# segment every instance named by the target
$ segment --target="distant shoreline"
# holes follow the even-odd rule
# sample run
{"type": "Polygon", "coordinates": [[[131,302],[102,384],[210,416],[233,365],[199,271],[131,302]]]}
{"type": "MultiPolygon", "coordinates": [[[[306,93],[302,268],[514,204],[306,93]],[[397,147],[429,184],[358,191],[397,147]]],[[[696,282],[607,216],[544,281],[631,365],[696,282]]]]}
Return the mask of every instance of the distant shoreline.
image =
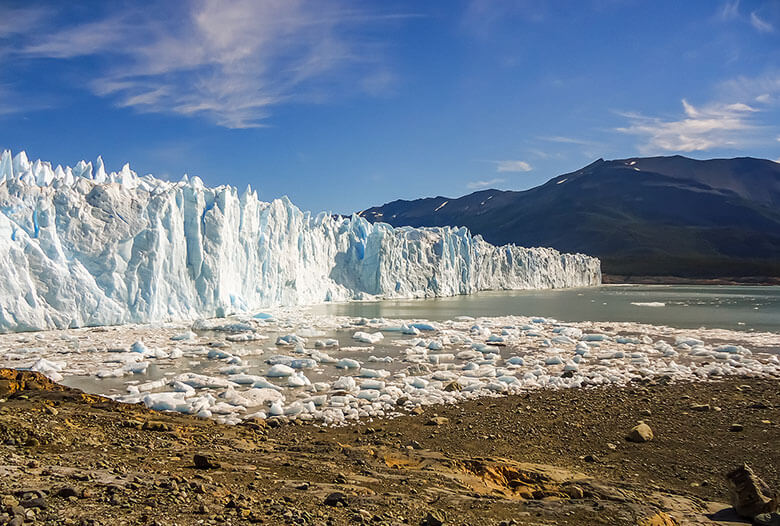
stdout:
{"type": "Polygon", "coordinates": [[[673,276],[632,276],[612,274],[602,274],[602,284],[639,284],[654,285],[658,284],[685,285],[742,285],[765,286],[780,286],[780,277],[755,276],[739,277],[697,278],[673,276]]]}

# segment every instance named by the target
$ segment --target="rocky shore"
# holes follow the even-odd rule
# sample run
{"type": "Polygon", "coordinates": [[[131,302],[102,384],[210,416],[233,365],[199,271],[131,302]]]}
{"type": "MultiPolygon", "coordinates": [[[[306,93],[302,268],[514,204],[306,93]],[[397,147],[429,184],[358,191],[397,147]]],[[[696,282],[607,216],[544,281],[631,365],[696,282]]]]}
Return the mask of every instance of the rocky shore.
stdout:
{"type": "Polygon", "coordinates": [[[234,427],[179,414],[154,412],[140,405],[123,404],[57,385],[37,373],[0,369],[0,524],[136,525],[254,524],[573,525],[593,524],[653,526],[744,523],[730,505],[726,473],[747,462],[770,488],[780,488],[780,392],[777,380],[736,377],[708,383],[633,383],[625,387],[531,391],[524,394],[476,400],[457,405],[417,408],[407,416],[333,428],[255,420],[234,427]]]}

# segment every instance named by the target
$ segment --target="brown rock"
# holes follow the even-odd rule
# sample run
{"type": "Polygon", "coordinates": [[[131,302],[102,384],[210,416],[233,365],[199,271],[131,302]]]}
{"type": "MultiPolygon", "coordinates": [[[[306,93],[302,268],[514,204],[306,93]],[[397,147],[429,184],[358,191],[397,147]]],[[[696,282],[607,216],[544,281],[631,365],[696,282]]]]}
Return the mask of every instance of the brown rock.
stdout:
{"type": "Polygon", "coordinates": [[[654,436],[652,429],[646,423],[642,422],[632,428],[626,437],[628,441],[639,443],[647,442],[653,440],[654,436]]]}
{"type": "Polygon", "coordinates": [[[220,467],[219,462],[215,461],[210,455],[198,454],[194,454],[194,464],[196,468],[201,469],[215,469],[220,467]]]}
{"type": "Polygon", "coordinates": [[[757,515],[764,513],[770,513],[777,510],[778,504],[778,497],[753,471],[746,463],[726,474],[730,495],[731,503],[739,515],[751,519],[757,515]]]}
{"type": "Polygon", "coordinates": [[[445,425],[449,423],[449,419],[445,417],[437,416],[435,416],[428,420],[425,425],[434,426],[438,426],[445,425]]]}

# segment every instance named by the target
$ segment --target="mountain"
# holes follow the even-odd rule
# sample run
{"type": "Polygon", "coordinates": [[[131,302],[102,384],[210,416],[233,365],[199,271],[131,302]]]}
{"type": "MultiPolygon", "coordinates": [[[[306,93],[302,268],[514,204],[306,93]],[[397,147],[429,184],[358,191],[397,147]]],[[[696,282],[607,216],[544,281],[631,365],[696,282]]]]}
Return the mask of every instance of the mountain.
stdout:
{"type": "Polygon", "coordinates": [[[383,221],[395,226],[465,226],[494,244],[514,243],[524,246],[547,246],[568,252],[581,252],[601,258],[603,273],[622,275],[669,275],[687,277],[757,276],[780,276],[780,164],[773,161],[751,158],[696,160],[680,156],[606,160],[600,159],[577,171],[555,177],[543,185],[524,191],[485,190],[457,198],[437,197],[407,201],[401,200],[365,210],[359,214],[370,221],[383,221]]]}

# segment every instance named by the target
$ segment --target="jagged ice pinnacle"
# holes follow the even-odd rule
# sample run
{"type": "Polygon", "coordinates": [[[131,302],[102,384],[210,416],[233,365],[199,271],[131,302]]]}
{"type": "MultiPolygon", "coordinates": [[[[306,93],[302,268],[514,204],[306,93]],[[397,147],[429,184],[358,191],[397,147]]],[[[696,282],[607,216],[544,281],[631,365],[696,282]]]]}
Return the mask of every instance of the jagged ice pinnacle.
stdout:
{"type": "Polygon", "coordinates": [[[24,152],[4,151],[0,157],[0,332],[189,319],[252,311],[265,307],[357,299],[449,296],[485,290],[572,287],[599,285],[601,277],[599,260],[580,254],[562,254],[550,248],[495,247],[462,228],[396,228],[380,223],[373,224],[355,215],[347,218],[301,211],[285,197],[264,203],[250,187],[240,195],[232,186],[206,187],[197,176],[174,183],[134,173],[127,164],[118,172],[107,173],[100,157],[95,165],[81,161],[74,167],[55,167],[41,161],[30,162],[24,152]]]}

